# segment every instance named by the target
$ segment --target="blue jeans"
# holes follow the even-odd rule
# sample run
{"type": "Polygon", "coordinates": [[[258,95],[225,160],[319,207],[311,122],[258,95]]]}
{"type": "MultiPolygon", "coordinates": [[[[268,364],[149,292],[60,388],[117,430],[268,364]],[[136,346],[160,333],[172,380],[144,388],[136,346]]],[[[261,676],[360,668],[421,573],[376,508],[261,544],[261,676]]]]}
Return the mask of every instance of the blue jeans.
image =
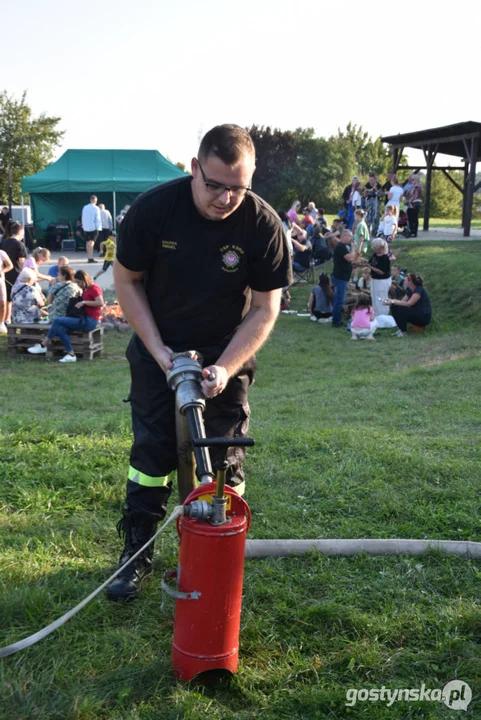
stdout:
{"type": "Polygon", "coordinates": [[[332,318],[333,325],[340,324],[342,321],[342,308],[344,304],[348,282],[348,280],[340,280],[333,275],[331,278],[334,291],[332,318]]]}
{"type": "Polygon", "coordinates": [[[75,330],[86,332],[93,330],[99,322],[89,316],[84,316],[84,318],[60,317],[55,318],[46,338],[52,339],[58,336],[60,340],[66,349],[67,352],[72,352],[72,346],[67,332],[75,330]]]}
{"type": "Polygon", "coordinates": [[[292,262],[292,267],[294,271],[301,273],[305,272],[309,269],[309,265],[305,266],[304,266],[299,263],[295,261],[292,262]]]}

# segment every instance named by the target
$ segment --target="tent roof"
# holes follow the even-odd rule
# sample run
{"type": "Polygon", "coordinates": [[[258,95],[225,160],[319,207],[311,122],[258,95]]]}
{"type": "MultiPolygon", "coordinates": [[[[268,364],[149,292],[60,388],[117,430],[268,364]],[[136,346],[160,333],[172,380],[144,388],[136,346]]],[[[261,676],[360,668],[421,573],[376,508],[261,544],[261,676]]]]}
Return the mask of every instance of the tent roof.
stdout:
{"type": "MultiPolygon", "coordinates": [[[[382,141],[390,144],[394,147],[400,147],[421,148],[433,145],[438,146],[438,153],[456,156],[462,158],[469,154],[464,141],[476,137],[481,138],[481,123],[470,121],[464,122],[446,126],[390,136],[382,137],[382,141]]],[[[481,141],[478,146],[477,160],[481,160],[481,141]]]]}
{"type": "Polygon", "coordinates": [[[76,149],[66,151],[58,160],[36,174],[22,179],[22,192],[37,193],[102,192],[142,192],[156,185],[185,175],[185,173],[155,150],[86,150],[76,149]]]}

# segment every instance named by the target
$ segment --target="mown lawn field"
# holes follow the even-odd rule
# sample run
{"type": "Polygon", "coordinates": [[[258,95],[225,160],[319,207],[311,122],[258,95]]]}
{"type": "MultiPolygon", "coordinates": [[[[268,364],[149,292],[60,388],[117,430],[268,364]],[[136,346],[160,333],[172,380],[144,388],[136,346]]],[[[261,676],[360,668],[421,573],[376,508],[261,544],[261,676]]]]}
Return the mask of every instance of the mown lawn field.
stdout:
{"type": "MultiPolygon", "coordinates": [[[[358,718],[481,718],[481,562],[434,553],[421,557],[327,557],[314,553],[296,559],[250,560],[246,563],[239,672],[230,682],[206,688],[183,686],[174,680],[169,663],[173,624],[161,611],[160,571],[176,567],[176,533],[168,527],[155,548],[158,573],[146,584],[143,596],[131,605],[110,604],[101,596],[50,638],[0,662],[0,720],[248,720],[255,718],[296,720],[358,718]],[[362,702],[346,706],[348,689],[441,687],[454,678],[468,682],[474,696],[466,712],[450,710],[440,702],[362,702]]],[[[248,456],[248,499],[253,515],[251,538],[420,538],[480,540],[480,382],[481,242],[402,245],[400,240],[395,249],[402,266],[423,274],[434,305],[434,323],[425,333],[400,340],[381,330],[376,343],[352,343],[347,332],[291,315],[281,315],[273,335],[259,355],[256,382],[250,393],[252,412],[251,432],[257,443],[248,456]]],[[[83,599],[113,571],[121,548],[115,529],[123,497],[130,442],[128,365],[124,358],[127,337],[111,332],[106,335],[106,355],[100,360],[64,366],[37,358],[7,358],[5,340],[0,337],[1,406],[0,569],[0,646],[8,644],[37,631],[83,599]]],[[[304,286],[293,290],[293,306],[303,311],[309,290],[304,286]]]]}

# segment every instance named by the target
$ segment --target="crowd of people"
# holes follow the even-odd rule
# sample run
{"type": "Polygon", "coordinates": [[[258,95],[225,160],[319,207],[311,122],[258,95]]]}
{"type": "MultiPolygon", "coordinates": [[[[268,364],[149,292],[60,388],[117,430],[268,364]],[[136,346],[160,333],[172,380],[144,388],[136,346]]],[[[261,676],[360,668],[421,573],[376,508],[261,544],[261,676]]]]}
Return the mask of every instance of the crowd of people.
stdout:
{"type": "MultiPolygon", "coordinates": [[[[46,339],[28,350],[31,354],[42,354],[47,352],[47,346],[54,337],[58,337],[65,347],[66,354],[59,362],[73,362],[77,361],[67,334],[73,330],[91,331],[99,324],[104,303],[102,291],[89,274],[82,270],[75,272],[66,256],[62,256],[44,273],[42,267],[52,259],[48,248],[36,247],[29,256],[24,243],[24,229],[21,224],[9,221],[0,241],[0,335],[6,335],[8,323],[25,324],[43,322],[50,324],[46,339]],[[48,282],[48,291],[42,292],[40,281],[48,282]]],[[[115,255],[115,239],[108,237],[103,243],[106,255],[102,270],[97,273],[96,278],[112,265],[115,255]]]]}
{"type": "MultiPolygon", "coordinates": [[[[364,294],[371,299],[374,324],[384,326],[390,309],[393,318],[401,319],[396,331],[403,335],[404,316],[414,317],[412,308],[422,299],[423,312],[417,323],[421,325],[430,321],[424,286],[422,292],[411,292],[416,296],[413,302],[406,286],[395,282],[396,265],[391,273],[391,262],[396,259],[391,250],[391,243],[395,239],[402,213],[407,212],[407,233],[417,237],[419,209],[422,193],[418,175],[412,173],[402,187],[395,173],[390,172],[382,186],[375,173],[370,173],[368,181],[363,185],[356,176],[343,192],[343,207],[329,226],[324,208],[317,209],[312,201],[301,211],[301,201],[295,201],[288,211],[279,212],[287,240],[294,273],[301,274],[313,266],[319,266],[332,259],[334,266],[331,276],[321,273],[319,284],[312,288],[309,299],[309,312],[312,320],[331,322],[333,327],[342,327],[342,311],[348,312],[349,324],[352,328],[352,314],[359,299],[363,310],[364,294]],[[409,314],[400,312],[401,303],[409,303],[409,314]],[[404,198],[405,211],[400,208],[404,198]],[[390,296],[395,289],[396,296],[390,296]]],[[[10,219],[7,207],[0,212],[3,234],[0,247],[0,334],[5,334],[8,322],[36,322],[46,318],[50,321],[67,316],[68,300],[82,292],[64,255],[45,275],[39,267],[50,260],[49,249],[38,247],[28,257],[24,242],[24,227],[10,219]],[[51,284],[46,298],[38,284],[43,279],[51,284]]],[[[95,249],[104,258],[103,267],[93,276],[92,283],[113,265],[116,251],[116,234],[111,214],[93,194],[82,210],[77,229],[85,243],[89,263],[97,262],[93,256],[95,249]]],[[[130,207],[126,205],[115,220],[120,225],[130,207]]],[[[283,297],[286,302],[290,300],[289,288],[285,288],[283,297]]]]}
{"type": "MultiPolygon", "coordinates": [[[[317,209],[314,202],[310,202],[301,212],[301,202],[296,200],[288,211],[279,211],[288,243],[294,277],[302,278],[307,270],[333,260],[333,268],[330,277],[325,273],[320,274],[318,284],[312,288],[309,296],[308,309],[311,320],[325,323],[330,322],[335,329],[348,325],[353,341],[363,337],[373,340],[376,329],[393,327],[397,337],[405,337],[408,323],[424,328],[431,322],[432,310],[430,300],[421,276],[401,270],[391,249],[391,244],[396,236],[403,197],[409,224],[407,234],[417,236],[419,207],[422,193],[418,175],[411,174],[403,187],[394,173],[388,173],[386,183],[381,186],[375,173],[371,173],[365,187],[356,176],[343,192],[344,205],[329,227],[324,209],[317,209]],[[384,197],[385,206],[381,214],[381,202],[384,197]]],[[[287,310],[291,299],[288,286],[283,290],[283,308],[287,310]]]]}

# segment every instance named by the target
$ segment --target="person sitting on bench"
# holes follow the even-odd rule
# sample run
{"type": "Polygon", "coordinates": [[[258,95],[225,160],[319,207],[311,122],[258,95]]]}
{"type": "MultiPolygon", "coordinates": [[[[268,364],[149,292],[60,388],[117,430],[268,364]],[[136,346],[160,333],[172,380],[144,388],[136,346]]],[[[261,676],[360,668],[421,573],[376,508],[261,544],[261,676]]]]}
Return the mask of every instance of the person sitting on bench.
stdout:
{"type": "Polygon", "coordinates": [[[62,363],[76,362],[77,359],[68,336],[70,331],[90,332],[96,328],[101,317],[101,309],[104,304],[102,290],[93,281],[90,275],[82,270],[78,270],[74,277],[83,292],[80,300],[75,304],[76,316],[59,317],[54,320],[46,338],[41,342],[27,349],[30,354],[46,354],[48,345],[57,335],[65,348],[67,354],[58,361],[62,363]]]}
{"type": "Polygon", "coordinates": [[[12,322],[15,324],[37,323],[46,312],[41,312],[45,303],[45,299],[37,283],[37,272],[31,268],[23,268],[19,275],[15,284],[11,291],[12,305],[12,322]]]}

